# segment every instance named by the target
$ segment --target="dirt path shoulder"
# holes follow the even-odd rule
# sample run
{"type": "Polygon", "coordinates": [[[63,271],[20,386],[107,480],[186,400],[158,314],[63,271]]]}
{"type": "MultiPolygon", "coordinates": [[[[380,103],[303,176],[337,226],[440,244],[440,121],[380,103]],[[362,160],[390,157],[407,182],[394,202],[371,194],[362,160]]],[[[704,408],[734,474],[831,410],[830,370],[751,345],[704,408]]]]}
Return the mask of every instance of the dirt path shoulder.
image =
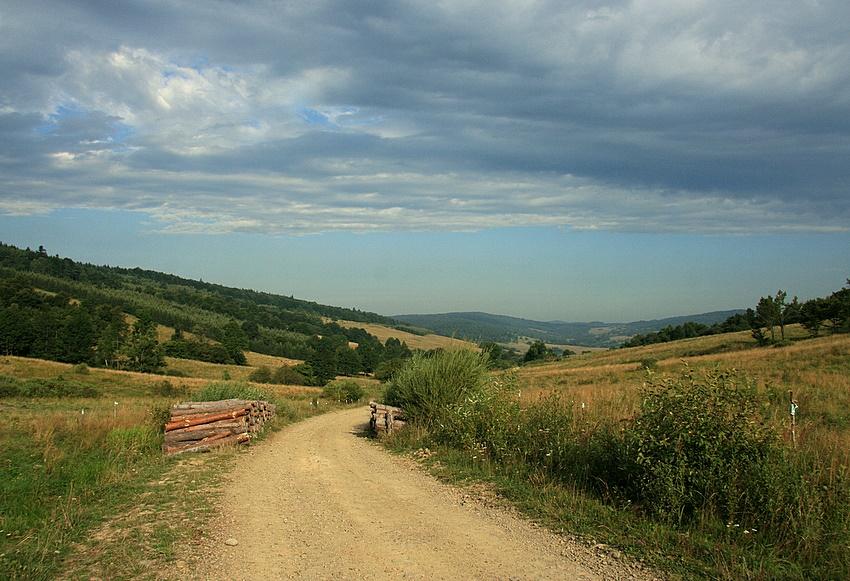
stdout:
{"type": "Polygon", "coordinates": [[[534,579],[587,580],[654,579],[649,573],[605,551],[583,546],[552,534],[504,510],[471,501],[461,490],[442,484],[363,438],[369,411],[365,408],[322,415],[288,427],[241,457],[223,492],[213,535],[205,541],[193,563],[193,580],[339,579],[534,579]],[[235,546],[226,544],[230,538],[239,542],[235,546]]]}

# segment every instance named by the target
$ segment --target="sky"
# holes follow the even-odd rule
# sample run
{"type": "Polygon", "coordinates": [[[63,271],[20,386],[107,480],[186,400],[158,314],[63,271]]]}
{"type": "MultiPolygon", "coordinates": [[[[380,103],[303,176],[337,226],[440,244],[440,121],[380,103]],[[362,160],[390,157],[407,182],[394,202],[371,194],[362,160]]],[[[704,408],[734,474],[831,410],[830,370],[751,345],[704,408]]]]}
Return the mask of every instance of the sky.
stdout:
{"type": "Polygon", "coordinates": [[[96,264],[143,268],[388,315],[476,310],[540,320],[625,322],[748,307],[781,289],[804,300],[833,293],[850,278],[850,4],[845,0],[574,0],[428,0],[134,0],[0,0],[0,241],[96,264]]]}

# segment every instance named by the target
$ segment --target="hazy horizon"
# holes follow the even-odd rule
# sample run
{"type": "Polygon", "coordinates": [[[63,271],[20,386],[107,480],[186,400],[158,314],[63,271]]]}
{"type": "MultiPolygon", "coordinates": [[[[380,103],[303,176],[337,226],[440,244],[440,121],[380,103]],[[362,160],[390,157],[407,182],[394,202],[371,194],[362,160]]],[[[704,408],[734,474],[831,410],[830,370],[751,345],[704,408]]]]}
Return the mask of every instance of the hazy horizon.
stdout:
{"type": "Polygon", "coordinates": [[[542,321],[628,321],[747,307],[780,289],[804,301],[842,288],[850,271],[850,4],[844,1],[671,3],[658,0],[440,2],[330,0],[324,3],[157,1],[122,3],[8,0],[0,8],[0,225],[0,241],[98,264],[128,265],[380,313],[482,311],[542,321]]]}

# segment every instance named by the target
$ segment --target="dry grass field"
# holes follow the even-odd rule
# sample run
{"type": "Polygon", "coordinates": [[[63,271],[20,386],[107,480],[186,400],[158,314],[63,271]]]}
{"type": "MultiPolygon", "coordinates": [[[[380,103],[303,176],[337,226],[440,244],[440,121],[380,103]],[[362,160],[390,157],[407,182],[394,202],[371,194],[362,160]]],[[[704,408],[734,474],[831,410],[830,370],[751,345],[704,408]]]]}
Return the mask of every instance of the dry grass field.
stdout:
{"type": "Polygon", "coordinates": [[[844,450],[844,461],[850,467],[850,336],[845,334],[809,339],[802,328],[794,326],[787,330],[794,343],[784,347],[755,347],[749,332],[711,336],[655,345],[568,357],[558,362],[525,366],[516,370],[522,398],[526,403],[556,391],[577,406],[585,405],[584,411],[589,417],[628,418],[634,413],[640,402],[640,388],[647,382],[647,373],[677,375],[687,366],[696,370],[716,368],[738,370],[756,384],[763,398],[770,403],[775,422],[781,426],[790,426],[790,392],[799,405],[797,413],[799,443],[818,442],[837,451],[844,450]]]}
{"type": "Polygon", "coordinates": [[[471,342],[434,334],[429,334],[424,336],[402,331],[381,325],[348,321],[335,321],[341,326],[348,328],[361,328],[378,338],[383,344],[391,337],[404,342],[411,350],[420,349],[426,351],[442,348],[462,348],[478,350],[477,345],[471,342]]]}
{"type": "MultiPolygon", "coordinates": [[[[7,385],[26,381],[57,390],[46,395],[0,397],[0,579],[40,580],[70,578],[162,579],[156,569],[169,561],[174,544],[195,534],[209,506],[210,488],[219,476],[214,468],[229,452],[184,460],[163,457],[160,449],[164,420],[172,403],[189,400],[211,385],[231,385],[260,390],[279,405],[277,425],[340,407],[338,403],[320,398],[323,389],[313,387],[253,384],[244,379],[258,365],[279,366],[293,361],[248,353],[249,366],[218,365],[168,358],[168,369],[183,376],[145,374],[9,356],[0,357],[0,379],[7,385]],[[87,396],[67,395],[61,391],[83,386],[87,396]]],[[[375,380],[358,379],[365,389],[374,389],[375,380]]]]}
{"type": "MultiPolygon", "coordinates": [[[[439,473],[455,480],[484,479],[534,517],[567,534],[587,535],[594,542],[617,546],[664,569],[672,579],[796,581],[850,579],[850,334],[810,338],[797,326],[787,329],[788,344],[760,347],[749,332],[713,336],[536,362],[502,372],[498,396],[487,386],[454,399],[456,381],[431,381],[426,396],[437,395],[422,414],[434,412],[425,429],[396,437],[393,445],[414,455],[426,449],[439,473]],[[791,430],[791,395],[798,404],[795,429],[791,430]]],[[[417,395],[428,368],[402,384],[417,395]]],[[[447,374],[454,379],[471,366],[447,374]]]]}

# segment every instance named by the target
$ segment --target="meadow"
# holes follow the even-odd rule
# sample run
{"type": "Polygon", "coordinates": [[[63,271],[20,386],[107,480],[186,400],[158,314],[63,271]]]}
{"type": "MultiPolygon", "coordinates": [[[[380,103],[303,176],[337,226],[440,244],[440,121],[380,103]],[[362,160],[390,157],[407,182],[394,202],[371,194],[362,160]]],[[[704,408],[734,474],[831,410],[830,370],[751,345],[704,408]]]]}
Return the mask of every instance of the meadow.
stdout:
{"type": "Polygon", "coordinates": [[[440,363],[457,367],[444,374],[468,378],[448,388],[429,378],[429,362],[419,361],[425,372],[398,377],[385,396],[401,405],[417,406],[426,400],[415,428],[393,438],[392,447],[426,458],[440,475],[452,480],[484,480],[532,516],[556,530],[614,546],[665,571],[673,579],[758,579],[763,580],[848,579],[850,570],[850,335],[836,335],[811,339],[798,327],[788,329],[792,343],[781,347],[757,347],[750,333],[735,333],[576,356],[525,366],[495,375],[482,374],[479,363],[440,363]],[[793,431],[790,398],[797,404],[793,431]],[[457,391],[457,384],[472,386],[457,391]]]}
{"type": "MultiPolygon", "coordinates": [[[[431,368],[428,357],[415,356],[408,378],[429,417],[388,442],[395,448],[425,459],[440,477],[462,482],[483,481],[535,519],[557,531],[612,546],[665,572],[671,579],[788,580],[849,578],[850,564],[850,335],[811,338],[799,327],[789,328],[790,345],[758,348],[749,333],[733,333],[634,348],[581,354],[491,374],[477,349],[445,349],[431,368]],[[792,394],[797,405],[796,426],[792,436],[790,408],[792,394]],[[431,388],[444,381],[451,386],[450,395],[431,388]]],[[[352,386],[340,382],[332,399],[322,399],[318,388],[251,384],[245,378],[259,365],[276,367],[292,360],[248,353],[249,366],[221,365],[169,358],[167,376],[101,369],[16,357],[0,358],[0,579],[157,578],[164,569],[185,567],[177,550],[203,536],[217,487],[237,451],[165,459],[160,452],[164,417],[173,402],[191,399],[210,386],[260,389],[279,404],[278,426],[340,406],[352,386]]],[[[356,379],[371,397],[381,390],[373,379],[356,379]]]]}
{"type": "MultiPolygon", "coordinates": [[[[1,357],[0,362],[0,578],[33,580],[109,578],[160,579],[164,569],[175,566],[175,548],[203,535],[217,486],[238,450],[232,449],[189,457],[164,457],[161,452],[163,426],[171,404],[197,398],[206,391],[259,394],[276,402],[279,414],[270,429],[343,405],[321,397],[323,390],[311,387],[250,384],[241,378],[253,368],[198,363],[186,360],[169,361],[169,367],[183,376],[164,376],[92,368],[18,357],[1,357]]],[[[277,363],[264,356],[255,356],[255,363],[277,363]]],[[[360,380],[368,389],[370,381],[360,380]]]]}

